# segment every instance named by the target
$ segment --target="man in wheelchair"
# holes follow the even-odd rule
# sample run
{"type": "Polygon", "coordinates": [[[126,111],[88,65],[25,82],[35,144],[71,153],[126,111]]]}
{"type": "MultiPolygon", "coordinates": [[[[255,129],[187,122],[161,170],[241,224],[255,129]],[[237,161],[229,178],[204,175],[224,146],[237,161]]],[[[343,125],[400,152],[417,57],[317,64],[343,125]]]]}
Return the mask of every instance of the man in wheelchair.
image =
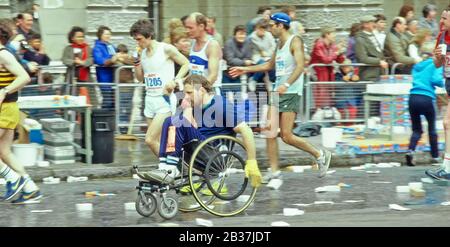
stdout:
{"type": "Polygon", "coordinates": [[[245,112],[226,100],[224,96],[215,95],[213,90],[212,83],[202,76],[198,75],[191,75],[184,80],[184,97],[181,104],[182,112],[166,119],[163,124],[161,134],[159,158],[159,169],[152,171],[147,174],[153,181],[157,181],[163,184],[174,184],[175,178],[181,176],[179,166],[181,161],[184,145],[196,140],[200,142],[205,140],[210,137],[221,135],[228,135],[233,136],[237,134],[241,135],[245,149],[247,153],[247,159],[245,163],[245,173],[247,178],[249,178],[253,187],[259,187],[261,183],[262,177],[256,159],[256,152],[254,136],[252,130],[245,122],[246,118],[245,112]]]}

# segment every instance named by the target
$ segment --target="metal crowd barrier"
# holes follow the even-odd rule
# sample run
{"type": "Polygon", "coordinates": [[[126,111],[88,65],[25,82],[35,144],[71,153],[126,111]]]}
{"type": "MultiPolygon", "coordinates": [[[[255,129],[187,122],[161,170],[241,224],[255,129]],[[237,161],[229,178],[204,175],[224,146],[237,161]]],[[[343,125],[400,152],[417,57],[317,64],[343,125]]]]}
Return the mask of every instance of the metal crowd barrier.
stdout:
{"type": "MultiPolygon", "coordinates": [[[[353,63],[355,64],[314,64],[308,67],[308,73],[305,85],[305,121],[321,123],[348,123],[363,122],[365,121],[364,114],[364,103],[363,96],[368,84],[372,84],[376,82],[370,81],[344,82],[332,81],[311,81],[311,76],[315,67],[340,67],[344,66],[363,67],[375,67],[367,64],[353,63]]],[[[370,111],[372,115],[377,115],[379,110],[375,107],[371,107],[370,111]]],[[[389,69],[388,68],[383,71],[388,75],[389,69]]]]}

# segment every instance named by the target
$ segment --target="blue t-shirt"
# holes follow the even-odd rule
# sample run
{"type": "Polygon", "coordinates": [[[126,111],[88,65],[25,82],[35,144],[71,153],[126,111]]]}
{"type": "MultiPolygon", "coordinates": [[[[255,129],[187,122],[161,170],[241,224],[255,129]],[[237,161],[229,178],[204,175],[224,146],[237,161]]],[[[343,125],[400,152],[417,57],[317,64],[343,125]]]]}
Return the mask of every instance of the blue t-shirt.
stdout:
{"type": "Polygon", "coordinates": [[[203,106],[200,114],[200,109],[194,109],[194,116],[198,125],[198,129],[202,135],[203,135],[207,138],[219,135],[234,135],[234,128],[243,122],[249,122],[254,114],[250,114],[255,111],[250,101],[243,101],[243,100],[232,103],[227,101],[225,97],[216,95],[212,99],[209,104],[203,106]]]}

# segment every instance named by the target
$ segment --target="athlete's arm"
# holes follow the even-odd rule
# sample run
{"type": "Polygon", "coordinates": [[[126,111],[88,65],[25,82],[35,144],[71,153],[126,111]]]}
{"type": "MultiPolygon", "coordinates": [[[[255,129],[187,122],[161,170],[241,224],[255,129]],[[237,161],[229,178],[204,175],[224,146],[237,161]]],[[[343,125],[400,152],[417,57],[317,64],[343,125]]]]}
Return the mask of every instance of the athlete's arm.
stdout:
{"type": "Polygon", "coordinates": [[[5,50],[0,52],[0,64],[2,64],[8,71],[16,76],[16,78],[11,84],[6,87],[6,91],[10,94],[15,92],[19,90],[24,86],[31,81],[31,80],[28,74],[12,54],[5,50]]]}
{"type": "Polygon", "coordinates": [[[166,54],[176,63],[181,66],[181,67],[178,73],[175,78],[176,79],[181,79],[185,77],[189,72],[189,61],[177,48],[172,45],[167,45],[166,54]]]}
{"type": "Polygon", "coordinates": [[[135,59],[135,67],[134,72],[135,70],[135,76],[138,82],[143,82],[144,78],[144,74],[142,66],[141,55],[142,50],[141,49],[139,53],[139,50],[137,56],[135,59]]]}
{"type": "Polygon", "coordinates": [[[292,41],[290,49],[295,59],[297,65],[295,69],[287,81],[288,84],[292,84],[301,76],[304,71],[304,66],[305,62],[304,55],[304,48],[302,40],[298,37],[294,37],[292,41]]]}
{"type": "Polygon", "coordinates": [[[208,61],[208,69],[209,73],[207,79],[214,84],[217,80],[219,71],[220,61],[222,53],[221,47],[220,47],[219,43],[215,40],[211,40],[209,44],[208,45],[207,51],[208,61]]]}
{"type": "Polygon", "coordinates": [[[237,77],[243,74],[247,73],[260,72],[269,71],[273,69],[275,65],[275,53],[274,53],[269,61],[263,64],[245,67],[234,67],[230,69],[230,72],[229,72],[232,77],[237,77]]]}
{"type": "Polygon", "coordinates": [[[251,128],[244,122],[243,122],[238,125],[238,126],[234,128],[234,132],[240,134],[241,134],[247,153],[247,160],[256,160],[256,152],[254,135],[251,128]]]}

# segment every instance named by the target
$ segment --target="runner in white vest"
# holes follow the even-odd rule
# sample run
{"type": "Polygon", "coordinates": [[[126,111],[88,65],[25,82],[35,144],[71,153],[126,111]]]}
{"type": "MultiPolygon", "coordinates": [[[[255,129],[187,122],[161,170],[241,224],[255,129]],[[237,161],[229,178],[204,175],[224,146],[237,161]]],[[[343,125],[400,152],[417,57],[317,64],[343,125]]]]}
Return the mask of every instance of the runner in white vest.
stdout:
{"type": "Polygon", "coordinates": [[[144,115],[147,118],[148,128],[145,141],[155,155],[158,156],[160,147],[159,143],[162,124],[166,118],[175,113],[176,105],[176,96],[172,93],[177,84],[182,85],[182,79],[189,71],[189,61],[174,46],[153,40],[154,32],[153,24],[147,20],[139,20],[130,28],[130,35],[136,40],[141,52],[136,58],[135,65],[135,73],[137,80],[145,84],[146,91],[144,115]],[[181,66],[179,73],[175,76],[174,62],[181,66]]]}
{"type": "Polygon", "coordinates": [[[206,33],[207,19],[202,13],[192,13],[186,20],[186,26],[190,38],[194,40],[189,56],[190,68],[191,74],[201,75],[208,79],[208,81],[213,82],[213,86],[215,89],[216,94],[220,94],[220,89],[222,82],[222,71],[221,66],[222,54],[222,50],[218,42],[206,33]]]}
{"type": "Polygon", "coordinates": [[[319,165],[320,171],[319,177],[324,177],[328,169],[331,158],[331,153],[326,150],[321,150],[316,148],[305,140],[293,134],[293,128],[297,114],[299,110],[303,86],[304,56],[304,48],[303,43],[300,37],[291,35],[289,31],[291,18],[285,13],[277,13],[271,16],[270,24],[272,33],[279,41],[276,52],[267,63],[259,65],[247,67],[239,67],[231,68],[230,72],[231,76],[236,77],[246,73],[269,71],[275,67],[276,71],[276,81],[270,98],[269,124],[269,132],[265,133],[267,137],[267,151],[271,168],[271,173],[267,175],[265,180],[271,185],[271,181],[275,182],[274,179],[281,179],[278,162],[279,155],[277,139],[278,133],[278,125],[281,130],[281,136],[284,142],[297,148],[309,153],[315,157],[319,165]]]}
{"type": "MultiPolygon", "coordinates": [[[[442,32],[439,34],[435,51],[434,62],[437,68],[444,66],[444,70],[445,86],[447,93],[450,99],[450,8],[448,8],[443,11],[441,18],[442,32]]],[[[442,166],[435,170],[427,170],[425,173],[429,176],[435,179],[439,180],[443,180],[450,181],[450,102],[447,107],[446,115],[444,120],[445,140],[445,151],[444,160],[442,166]]]]}

